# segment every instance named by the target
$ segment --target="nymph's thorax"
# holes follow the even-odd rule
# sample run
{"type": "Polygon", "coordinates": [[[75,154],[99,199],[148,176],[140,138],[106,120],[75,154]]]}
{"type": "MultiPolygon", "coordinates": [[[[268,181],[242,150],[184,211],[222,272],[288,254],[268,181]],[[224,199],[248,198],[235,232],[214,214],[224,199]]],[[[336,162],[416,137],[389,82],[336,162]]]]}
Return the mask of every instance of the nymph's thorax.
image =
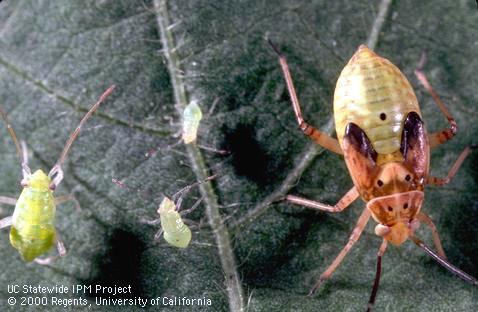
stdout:
{"type": "Polygon", "coordinates": [[[423,175],[417,175],[411,170],[406,165],[403,161],[393,161],[377,166],[376,174],[374,176],[370,184],[369,188],[362,188],[360,191],[361,196],[365,201],[369,201],[379,197],[387,196],[416,190],[419,191],[423,191],[425,180],[423,175]]]}

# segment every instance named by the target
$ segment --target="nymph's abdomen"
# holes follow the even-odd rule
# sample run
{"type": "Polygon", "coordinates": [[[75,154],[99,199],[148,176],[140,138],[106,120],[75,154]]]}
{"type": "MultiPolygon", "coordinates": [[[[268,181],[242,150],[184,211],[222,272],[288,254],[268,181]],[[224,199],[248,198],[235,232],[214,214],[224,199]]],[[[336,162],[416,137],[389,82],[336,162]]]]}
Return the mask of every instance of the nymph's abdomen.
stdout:
{"type": "Polygon", "coordinates": [[[389,154],[399,150],[404,119],[410,111],[414,111],[421,115],[417,100],[411,85],[398,68],[389,61],[379,56],[362,44],[341,73],[336,86],[334,98],[334,113],[337,136],[341,146],[346,126],[352,122],[359,126],[367,135],[377,153],[382,154],[389,154]]]}
{"type": "Polygon", "coordinates": [[[33,260],[37,257],[46,252],[54,245],[55,239],[55,230],[54,225],[55,209],[54,199],[51,191],[38,190],[27,186],[23,190],[17,202],[12,219],[12,224],[10,234],[10,239],[12,246],[18,250],[24,260],[28,262],[33,260]]]}

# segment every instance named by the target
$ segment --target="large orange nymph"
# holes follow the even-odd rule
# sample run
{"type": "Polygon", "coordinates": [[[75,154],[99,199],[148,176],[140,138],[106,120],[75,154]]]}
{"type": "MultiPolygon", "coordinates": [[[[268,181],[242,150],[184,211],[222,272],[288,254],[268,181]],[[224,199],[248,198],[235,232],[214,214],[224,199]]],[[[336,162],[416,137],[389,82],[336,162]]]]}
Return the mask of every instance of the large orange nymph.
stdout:
{"type": "Polygon", "coordinates": [[[361,45],[343,69],[338,79],[334,97],[334,115],[337,139],[333,138],[310,125],[304,120],[285,57],[273,46],[279,57],[297,121],[301,130],[319,145],[333,152],[343,156],[354,185],[334,206],[291,195],[286,196],[287,201],[304,206],[329,212],[341,212],[360,196],[365,201],[366,205],[346,245],[311,290],[312,294],[331,276],[357,240],[371,217],[378,223],[374,232],[383,239],[378,254],[376,278],[368,306],[373,305],[380,277],[381,265],[381,257],[386,250],[388,242],[399,246],[409,238],[451,272],[473,285],[478,286],[478,281],[447,262],[437,231],[430,217],[421,210],[426,184],[442,185],[449,182],[470,152],[471,147],[467,147],[458,158],[445,179],[429,176],[430,149],[445,142],[454,136],[457,129],[455,120],[430,85],[423,72],[419,69],[415,71],[417,78],[432,95],[441,112],[445,115],[450,125],[447,129],[429,134],[425,127],[416,96],[408,80],[398,68],[386,59],[379,56],[364,45],[361,45]],[[433,251],[413,234],[421,222],[431,229],[437,252],[433,251]]]}

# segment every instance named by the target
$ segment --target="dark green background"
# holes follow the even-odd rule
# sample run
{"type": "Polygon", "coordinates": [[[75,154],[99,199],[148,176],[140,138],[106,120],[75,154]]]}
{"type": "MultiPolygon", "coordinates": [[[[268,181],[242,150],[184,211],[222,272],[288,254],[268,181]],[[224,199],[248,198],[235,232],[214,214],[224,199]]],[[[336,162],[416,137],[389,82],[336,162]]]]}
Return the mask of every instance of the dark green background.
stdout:
{"type": "MultiPolygon", "coordinates": [[[[71,285],[75,284],[132,285],[135,297],[152,298],[159,296],[211,297],[214,306],[202,310],[221,311],[229,310],[223,274],[214,238],[201,207],[188,218],[201,223],[188,250],[177,250],[162,241],[152,242],[157,228],[140,223],[141,218],[154,219],[162,194],[170,195],[196,180],[183,145],[167,148],[178,140],[179,121],[158,28],[157,15],[150,1],[4,1],[0,5],[0,104],[7,111],[19,137],[28,143],[32,168],[51,169],[69,135],[87,109],[111,83],[118,87],[92,118],[73,147],[65,168],[65,179],[57,194],[75,193],[83,209],[78,213],[70,203],[58,207],[57,224],[70,254],[49,267],[23,263],[9,243],[6,229],[0,234],[0,309],[7,309],[7,284],[71,285]],[[133,190],[124,190],[111,182],[112,178],[123,179],[133,190]]],[[[356,48],[368,38],[380,1],[171,1],[169,11],[189,97],[197,99],[205,115],[198,136],[200,145],[230,150],[232,155],[223,156],[202,150],[208,166],[219,176],[214,182],[224,219],[236,220],[278,187],[309,143],[297,128],[277,59],[262,38],[267,33],[288,58],[306,119],[319,128],[332,119],[332,101],[335,79],[356,48]],[[216,99],[217,107],[207,114],[216,99]]],[[[373,222],[328,283],[312,299],[305,296],[317,278],[343,247],[364,205],[359,199],[344,213],[333,215],[282,204],[271,206],[266,213],[239,231],[230,231],[249,311],[356,311],[365,309],[375,272],[376,252],[381,240],[373,234],[373,222]]],[[[432,152],[432,175],[444,176],[465,144],[477,144],[478,10],[474,1],[408,1],[393,2],[375,50],[401,68],[416,88],[426,125],[432,132],[447,125],[430,96],[420,87],[412,74],[423,50],[429,52],[425,71],[458,122],[459,136],[432,152]]],[[[440,268],[409,241],[399,248],[390,246],[383,260],[383,273],[376,311],[470,311],[478,309],[478,291],[440,268]]],[[[450,261],[473,275],[478,276],[478,237],[477,152],[470,156],[449,186],[427,188],[424,210],[434,218],[450,261]]],[[[316,158],[290,193],[334,204],[352,185],[342,159],[325,151],[316,158]]],[[[13,144],[2,125],[0,151],[0,193],[18,197],[21,172],[13,144]]],[[[196,191],[189,194],[184,206],[190,206],[199,196],[196,191]]],[[[431,235],[423,226],[418,235],[431,243],[431,235]]],[[[167,311],[196,311],[201,309],[176,307],[167,311]]],[[[3,207],[2,216],[11,214],[11,207],[3,207]]],[[[113,307],[96,307],[91,310],[117,310],[113,307]]]]}

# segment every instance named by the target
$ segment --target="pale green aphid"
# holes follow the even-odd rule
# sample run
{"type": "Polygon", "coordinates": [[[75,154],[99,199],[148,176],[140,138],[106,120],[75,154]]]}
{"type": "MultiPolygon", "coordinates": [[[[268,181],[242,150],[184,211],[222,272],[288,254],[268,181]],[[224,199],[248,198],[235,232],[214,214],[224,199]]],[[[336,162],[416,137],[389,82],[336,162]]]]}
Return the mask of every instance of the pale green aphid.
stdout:
{"type": "Polygon", "coordinates": [[[202,118],[202,114],[201,110],[196,101],[192,100],[186,107],[183,112],[182,129],[182,138],[185,144],[193,143],[196,139],[199,125],[202,118]]]}
{"type": "Polygon", "coordinates": [[[12,127],[9,122],[5,112],[0,109],[0,113],[14,142],[21,161],[23,176],[21,183],[23,189],[18,199],[0,196],[0,203],[15,205],[14,215],[0,220],[0,229],[11,225],[10,240],[12,246],[18,250],[22,258],[26,262],[34,261],[40,264],[50,264],[57,256],[42,258],[38,257],[50,250],[52,246],[56,244],[59,256],[63,256],[67,253],[65,247],[57,233],[55,227],[55,219],[56,205],[69,200],[77,201],[70,195],[56,197],[52,196],[54,191],[63,179],[62,165],[73,142],[77,137],[83,125],[91,116],[102,102],[113,90],[115,86],[110,86],[100,98],[83,117],[78,126],[67,141],[57,162],[47,176],[41,169],[32,174],[28,164],[28,155],[25,142],[21,142],[21,146],[12,127]]]}
{"type": "Polygon", "coordinates": [[[167,242],[171,245],[180,248],[185,248],[188,246],[192,236],[191,231],[188,226],[185,225],[180,215],[176,209],[175,203],[166,196],[161,203],[158,212],[160,216],[160,221],[164,237],[167,242]]]}

